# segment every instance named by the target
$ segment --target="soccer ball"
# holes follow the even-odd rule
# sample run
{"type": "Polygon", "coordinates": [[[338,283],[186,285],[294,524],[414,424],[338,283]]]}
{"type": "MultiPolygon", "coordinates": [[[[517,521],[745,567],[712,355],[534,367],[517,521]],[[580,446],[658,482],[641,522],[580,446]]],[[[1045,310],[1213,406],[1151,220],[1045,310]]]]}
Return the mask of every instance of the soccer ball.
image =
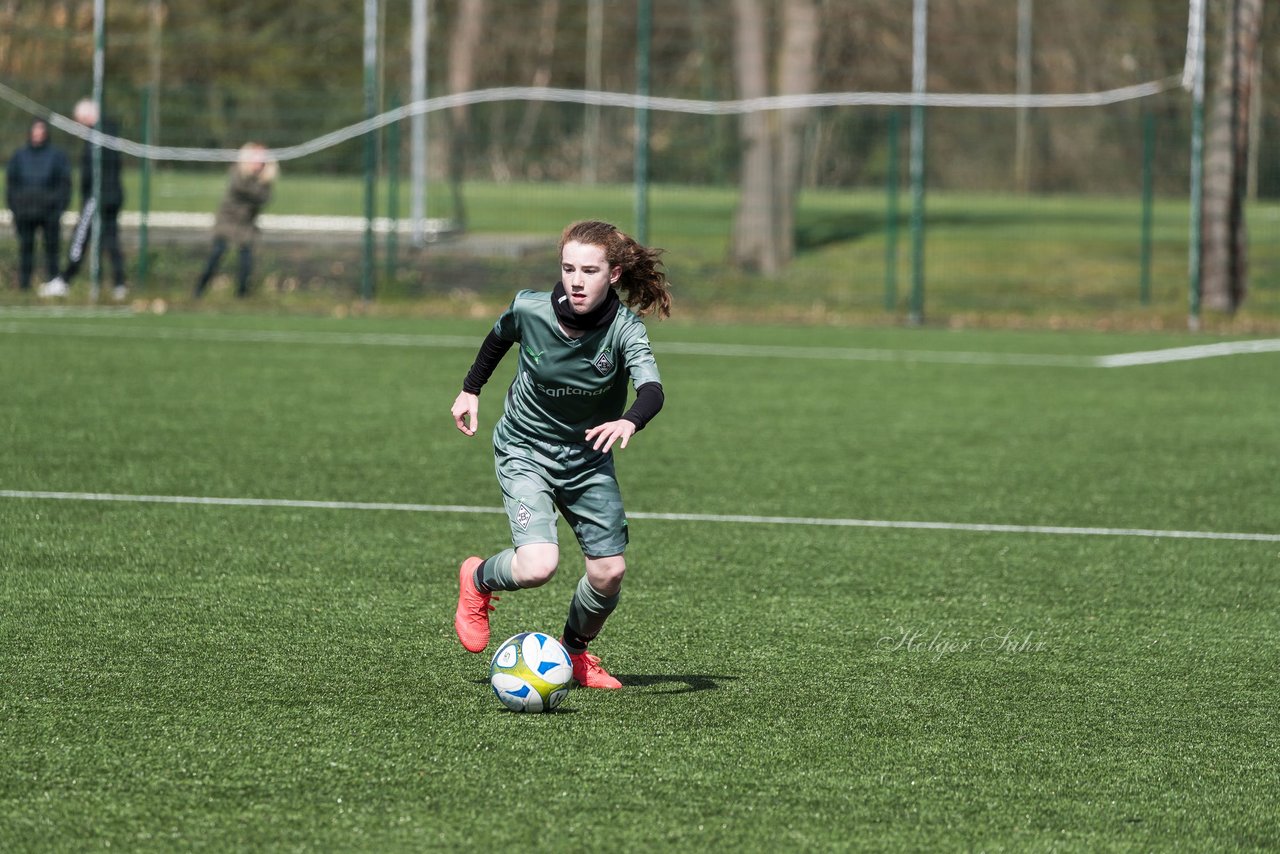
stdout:
{"type": "Polygon", "coordinates": [[[498,699],[509,709],[516,712],[538,712],[549,711],[557,707],[567,694],[573,674],[572,664],[567,651],[558,640],[540,632],[525,632],[509,638],[499,646],[492,659],[490,669],[490,683],[498,699]]]}

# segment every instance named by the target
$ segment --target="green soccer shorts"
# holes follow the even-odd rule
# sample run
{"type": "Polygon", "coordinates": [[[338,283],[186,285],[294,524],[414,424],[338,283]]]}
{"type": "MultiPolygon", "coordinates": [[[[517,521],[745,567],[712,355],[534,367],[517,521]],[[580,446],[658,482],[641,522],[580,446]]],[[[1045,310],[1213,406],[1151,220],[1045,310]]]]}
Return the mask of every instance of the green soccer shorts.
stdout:
{"type": "Polygon", "coordinates": [[[538,543],[558,543],[556,511],[562,513],[574,532],[585,556],[595,558],[623,554],[628,542],[628,529],[612,455],[595,451],[589,445],[548,443],[507,437],[499,440],[495,434],[495,469],[501,489],[515,547],[538,543]]]}

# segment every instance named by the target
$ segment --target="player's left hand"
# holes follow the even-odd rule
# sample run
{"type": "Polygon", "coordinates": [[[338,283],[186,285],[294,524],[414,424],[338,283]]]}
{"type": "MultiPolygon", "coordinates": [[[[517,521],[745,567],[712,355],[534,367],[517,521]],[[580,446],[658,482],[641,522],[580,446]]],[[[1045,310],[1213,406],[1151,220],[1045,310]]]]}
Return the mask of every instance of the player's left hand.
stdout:
{"type": "Polygon", "coordinates": [[[610,421],[587,430],[585,434],[586,441],[592,444],[594,450],[608,453],[617,440],[621,449],[626,449],[629,439],[636,433],[636,427],[631,421],[624,419],[610,421]]]}
{"type": "Polygon", "coordinates": [[[463,391],[457,396],[450,412],[454,418],[457,429],[469,437],[475,435],[478,427],[478,395],[463,391]]]}

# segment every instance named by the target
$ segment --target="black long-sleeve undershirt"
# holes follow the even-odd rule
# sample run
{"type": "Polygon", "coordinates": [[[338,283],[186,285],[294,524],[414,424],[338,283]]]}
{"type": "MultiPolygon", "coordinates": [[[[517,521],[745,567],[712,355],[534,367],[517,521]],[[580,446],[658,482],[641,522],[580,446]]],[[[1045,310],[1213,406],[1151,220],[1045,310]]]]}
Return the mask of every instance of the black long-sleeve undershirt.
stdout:
{"type": "MultiPolygon", "coordinates": [[[[462,391],[477,395],[492,376],[501,361],[514,342],[503,339],[491,330],[482,343],[476,358],[463,381],[462,391]]],[[[649,382],[637,388],[637,397],[633,404],[621,417],[633,423],[639,432],[662,408],[666,398],[660,382],[649,382]]]]}
{"type": "Polygon", "coordinates": [[[490,330],[483,342],[475,360],[463,381],[462,389],[469,393],[479,395],[484,384],[489,380],[504,356],[514,343],[498,336],[494,331],[490,330]]]}
{"type": "Polygon", "coordinates": [[[662,409],[665,397],[661,382],[650,382],[642,385],[637,389],[637,397],[630,408],[620,417],[635,424],[638,432],[662,409]]]}

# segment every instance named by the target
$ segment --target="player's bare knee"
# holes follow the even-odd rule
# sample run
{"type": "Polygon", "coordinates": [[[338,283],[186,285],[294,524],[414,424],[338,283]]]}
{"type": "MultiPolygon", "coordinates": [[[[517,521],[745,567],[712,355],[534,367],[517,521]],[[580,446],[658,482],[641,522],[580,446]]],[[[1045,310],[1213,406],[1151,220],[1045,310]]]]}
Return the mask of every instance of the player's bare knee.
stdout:
{"type": "Polygon", "coordinates": [[[541,586],[551,580],[557,570],[559,553],[556,547],[547,548],[535,546],[518,548],[513,569],[513,574],[518,584],[523,588],[529,588],[541,586]]]}
{"type": "Polygon", "coordinates": [[[587,572],[588,580],[594,589],[606,595],[615,595],[620,589],[626,569],[625,559],[621,554],[602,558],[588,558],[587,563],[587,572]]]}
{"type": "Polygon", "coordinates": [[[557,563],[553,560],[542,559],[530,561],[527,567],[522,572],[521,584],[526,587],[536,587],[544,584],[551,580],[557,570],[557,563]]]}

